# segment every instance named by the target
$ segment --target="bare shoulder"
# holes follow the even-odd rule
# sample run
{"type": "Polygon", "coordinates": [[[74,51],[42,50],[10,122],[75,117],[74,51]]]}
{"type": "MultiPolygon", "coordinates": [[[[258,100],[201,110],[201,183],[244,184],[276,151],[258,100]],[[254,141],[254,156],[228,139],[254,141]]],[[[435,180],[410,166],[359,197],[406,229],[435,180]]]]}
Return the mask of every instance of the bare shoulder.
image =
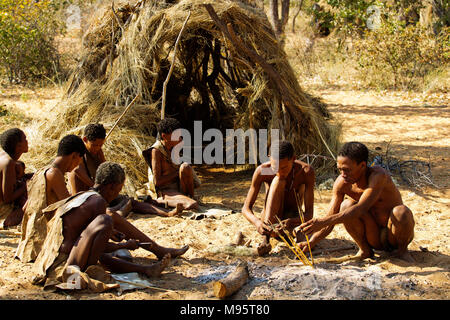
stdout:
{"type": "Polygon", "coordinates": [[[266,162],[264,163],[263,163],[256,168],[253,175],[253,180],[262,180],[260,181],[268,180],[272,179],[275,174],[272,169],[270,163],[271,162],[266,162]]]}
{"type": "Polygon", "coordinates": [[[0,170],[3,170],[7,168],[10,168],[14,167],[16,162],[4,151],[2,149],[0,152],[0,170]]]}
{"type": "Polygon", "coordinates": [[[52,167],[46,171],[45,176],[48,181],[55,181],[64,180],[64,176],[60,170],[56,168],[52,167]]]}
{"type": "Polygon", "coordinates": [[[341,193],[345,193],[350,190],[351,190],[352,184],[345,181],[343,177],[340,174],[336,179],[333,185],[333,192],[341,193]]]}
{"type": "Polygon", "coordinates": [[[389,180],[390,178],[390,176],[388,172],[383,168],[378,166],[369,167],[370,173],[368,177],[368,182],[385,182],[389,180]]]}
{"type": "Polygon", "coordinates": [[[152,148],[151,153],[152,155],[152,159],[156,159],[161,157],[161,155],[162,155],[160,151],[155,148],[152,148]]]}
{"type": "Polygon", "coordinates": [[[295,164],[301,168],[302,172],[307,176],[314,176],[315,174],[314,168],[310,165],[300,160],[295,160],[295,164]]]}
{"type": "Polygon", "coordinates": [[[108,205],[104,198],[98,194],[93,194],[95,195],[90,196],[83,205],[83,209],[102,214],[106,212],[107,205],[108,205]]]}

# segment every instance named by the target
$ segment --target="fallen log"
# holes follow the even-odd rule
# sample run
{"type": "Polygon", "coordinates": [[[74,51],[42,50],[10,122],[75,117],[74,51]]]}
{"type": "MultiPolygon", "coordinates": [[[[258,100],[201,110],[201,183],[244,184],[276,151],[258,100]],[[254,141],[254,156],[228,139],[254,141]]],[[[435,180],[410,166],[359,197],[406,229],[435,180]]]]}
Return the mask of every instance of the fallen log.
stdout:
{"type": "Polygon", "coordinates": [[[223,299],[231,295],[236,292],[246,283],[249,276],[248,267],[246,262],[241,262],[236,268],[233,272],[223,279],[216,281],[213,285],[214,295],[219,298],[223,299]]]}

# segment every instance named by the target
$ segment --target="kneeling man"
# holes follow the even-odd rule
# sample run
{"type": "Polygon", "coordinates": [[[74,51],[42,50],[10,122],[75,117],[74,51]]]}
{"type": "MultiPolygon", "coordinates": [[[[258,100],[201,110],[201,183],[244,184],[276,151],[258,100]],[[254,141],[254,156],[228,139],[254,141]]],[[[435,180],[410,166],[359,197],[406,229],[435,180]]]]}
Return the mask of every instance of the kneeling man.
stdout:
{"type": "Polygon", "coordinates": [[[270,236],[276,237],[277,232],[284,228],[291,231],[302,223],[297,209],[302,206],[302,202],[304,202],[304,215],[305,221],[312,219],[313,215],[315,174],[313,168],[307,164],[299,160],[295,160],[293,145],[287,141],[282,141],[274,143],[272,150],[279,150],[275,154],[271,154],[269,162],[264,163],[257,167],[253,175],[252,183],[243,207],[242,212],[248,221],[255,225],[259,233],[265,238],[258,248],[258,254],[263,255],[271,251],[270,236]],[[265,203],[260,219],[253,212],[253,206],[257,198],[260,189],[263,183],[266,190],[265,203]],[[282,222],[282,226],[278,226],[278,230],[273,230],[269,224],[277,224],[277,216],[282,222]],[[296,198],[300,199],[297,204],[296,198]]]}
{"type": "MultiPolygon", "coordinates": [[[[301,225],[299,229],[303,231],[310,236],[310,245],[313,246],[331,232],[335,224],[343,223],[348,232],[358,245],[359,251],[354,258],[363,259],[374,256],[373,249],[391,251],[395,249],[398,257],[408,261],[414,261],[407,248],[414,236],[414,219],[411,210],[403,204],[400,193],[386,170],[378,166],[367,167],[368,155],[368,148],[360,142],[349,142],[344,145],[338,155],[337,162],[337,167],[340,173],[333,186],[333,194],[328,215],[322,218],[315,218],[301,225]]],[[[301,246],[306,250],[306,244],[302,241],[301,246]]]]}

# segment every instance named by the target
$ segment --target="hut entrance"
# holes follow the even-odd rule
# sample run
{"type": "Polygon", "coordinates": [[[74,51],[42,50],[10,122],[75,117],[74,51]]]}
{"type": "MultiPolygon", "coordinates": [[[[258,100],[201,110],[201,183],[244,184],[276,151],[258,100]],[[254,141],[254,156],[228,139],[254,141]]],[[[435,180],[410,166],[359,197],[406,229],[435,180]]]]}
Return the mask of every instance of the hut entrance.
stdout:
{"type": "MultiPolygon", "coordinates": [[[[203,31],[201,36],[193,37],[186,41],[182,42],[180,50],[183,54],[179,56],[180,60],[167,86],[166,107],[166,117],[172,117],[178,119],[186,129],[193,133],[194,121],[202,121],[203,131],[215,127],[223,132],[228,128],[234,128],[234,120],[237,106],[243,101],[237,101],[241,98],[233,94],[234,90],[244,86],[237,81],[236,73],[227,57],[228,53],[220,41],[203,31]]],[[[158,76],[158,84],[153,88],[152,99],[157,101],[161,96],[161,89],[166,76],[171,65],[167,62],[163,63],[158,76]]]]}

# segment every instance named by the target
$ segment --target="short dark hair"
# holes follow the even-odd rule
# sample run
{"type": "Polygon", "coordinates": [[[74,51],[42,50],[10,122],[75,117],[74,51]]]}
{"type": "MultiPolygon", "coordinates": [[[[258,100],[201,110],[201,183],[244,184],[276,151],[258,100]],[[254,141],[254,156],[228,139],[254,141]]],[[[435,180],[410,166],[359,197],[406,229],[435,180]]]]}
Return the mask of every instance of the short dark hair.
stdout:
{"type": "Polygon", "coordinates": [[[80,153],[78,154],[83,157],[86,152],[86,148],[82,140],[79,136],[75,135],[67,135],[61,139],[58,146],[57,156],[66,156],[71,154],[74,152],[80,153]]]}
{"type": "Polygon", "coordinates": [[[94,123],[96,124],[89,124],[85,127],[84,132],[84,136],[90,141],[94,141],[98,139],[105,139],[106,135],[106,131],[103,125],[98,123],[94,123]]]}
{"type": "Polygon", "coordinates": [[[368,161],[369,152],[367,147],[363,144],[359,142],[353,142],[355,141],[351,142],[348,142],[343,145],[338,154],[338,156],[347,157],[352,160],[359,164],[360,163],[364,161],[367,163],[368,161]]]}
{"type": "Polygon", "coordinates": [[[169,134],[171,133],[177,129],[181,128],[181,124],[180,123],[177,119],[171,118],[163,118],[157,125],[157,129],[159,134],[169,134]]]}
{"type": "Polygon", "coordinates": [[[271,148],[273,150],[278,150],[278,154],[271,154],[271,157],[275,157],[278,155],[278,160],[289,158],[287,159],[291,159],[294,155],[294,149],[292,143],[286,140],[280,140],[282,141],[278,141],[274,142],[271,148]]]}
{"type": "Polygon", "coordinates": [[[117,184],[125,182],[125,173],[123,168],[119,164],[107,161],[103,163],[97,168],[96,173],[95,180],[95,184],[100,185],[117,184]]]}
{"type": "Polygon", "coordinates": [[[6,153],[12,157],[14,156],[16,149],[16,145],[22,141],[22,140],[25,136],[24,132],[21,129],[17,128],[13,128],[5,131],[0,135],[0,142],[1,146],[6,153]]]}

